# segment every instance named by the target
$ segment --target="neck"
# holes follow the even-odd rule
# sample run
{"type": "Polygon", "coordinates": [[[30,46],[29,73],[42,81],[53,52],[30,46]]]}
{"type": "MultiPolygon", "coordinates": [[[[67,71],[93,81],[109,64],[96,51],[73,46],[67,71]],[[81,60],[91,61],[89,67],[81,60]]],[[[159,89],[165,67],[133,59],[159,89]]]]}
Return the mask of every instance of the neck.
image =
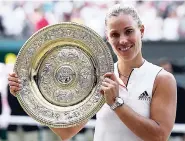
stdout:
{"type": "Polygon", "coordinates": [[[141,67],[144,62],[144,60],[142,56],[137,56],[139,57],[136,57],[132,60],[126,61],[128,60],[124,60],[120,58],[120,60],[118,57],[118,68],[120,75],[127,76],[129,76],[131,72],[133,69],[133,68],[137,68],[141,67]]]}

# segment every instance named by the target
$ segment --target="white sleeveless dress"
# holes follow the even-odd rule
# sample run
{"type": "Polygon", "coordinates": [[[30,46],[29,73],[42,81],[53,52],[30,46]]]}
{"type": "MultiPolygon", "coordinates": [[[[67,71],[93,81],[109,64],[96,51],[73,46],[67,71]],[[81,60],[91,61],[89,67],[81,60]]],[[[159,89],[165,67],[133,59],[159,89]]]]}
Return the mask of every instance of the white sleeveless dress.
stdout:
{"type": "MultiPolygon", "coordinates": [[[[158,74],[162,69],[162,68],[150,63],[145,60],[144,64],[139,68],[134,68],[129,78],[128,85],[127,83],[128,94],[126,95],[125,96],[123,92],[124,90],[121,85],[119,91],[120,97],[124,98],[124,103],[133,109],[134,111],[143,116],[149,118],[150,114],[150,105],[152,97],[152,92],[155,79],[158,74]]],[[[96,126],[95,128],[94,141],[140,141],[142,140],[138,137],[129,129],[126,126],[110,108],[107,104],[104,104],[104,105],[97,114],[96,126]]],[[[119,78],[119,76],[117,68],[117,63],[115,63],[114,70],[115,75],[119,78]]]]}

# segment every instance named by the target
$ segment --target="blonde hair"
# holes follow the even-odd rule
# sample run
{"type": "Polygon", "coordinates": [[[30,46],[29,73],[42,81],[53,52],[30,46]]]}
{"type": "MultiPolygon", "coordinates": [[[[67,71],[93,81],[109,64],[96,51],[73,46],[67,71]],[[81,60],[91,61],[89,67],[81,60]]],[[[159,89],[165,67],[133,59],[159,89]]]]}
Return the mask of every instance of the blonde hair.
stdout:
{"type": "Polygon", "coordinates": [[[142,22],[137,11],[134,7],[130,5],[117,4],[115,5],[109,9],[106,15],[105,21],[105,25],[107,25],[107,23],[108,19],[114,16],[116,16],[116,17],[120,15],[121,13],[124,14],[132,16],[132,17],[137,23],[139,27],[142,25],[142,22]]]}

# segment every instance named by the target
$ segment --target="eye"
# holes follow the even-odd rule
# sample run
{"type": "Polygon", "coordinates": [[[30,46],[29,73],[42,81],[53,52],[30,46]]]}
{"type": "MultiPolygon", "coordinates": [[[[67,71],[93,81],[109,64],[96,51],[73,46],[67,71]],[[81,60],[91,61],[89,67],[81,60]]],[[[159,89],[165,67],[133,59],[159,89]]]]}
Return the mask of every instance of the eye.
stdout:
{"type": "Polygon", "coordinates": [[[133,33],[134,30],[133,29],[129,29],[127,30],[126,30],[125,34],[127,35],[131,35],[129,34],[133,33]]]}
{"type": "Polygon", "coordinates": [[[118,38],[119,37],[119,33],[111,33],[110,37],[111,36],[113,38],[118,38]]]}

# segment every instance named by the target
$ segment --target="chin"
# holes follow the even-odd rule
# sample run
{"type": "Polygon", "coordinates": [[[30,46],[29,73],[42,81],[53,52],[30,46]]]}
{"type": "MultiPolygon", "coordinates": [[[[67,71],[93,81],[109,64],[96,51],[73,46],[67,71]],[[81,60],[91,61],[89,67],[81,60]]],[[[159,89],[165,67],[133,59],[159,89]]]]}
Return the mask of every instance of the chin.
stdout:
{"type": "Polygon", "coordinates": [[[135,58],[131,56],[126,55],[128,56],[124,55],[119,55],[118,59],[120,59],[126,61],[131,61],[135,58]]]}
{"type": "Polygon", "coordinates": [[[129,62],[133,60],[132,58],[124,58],[123,56],[123,60],[126,62],[129,62]]]}

